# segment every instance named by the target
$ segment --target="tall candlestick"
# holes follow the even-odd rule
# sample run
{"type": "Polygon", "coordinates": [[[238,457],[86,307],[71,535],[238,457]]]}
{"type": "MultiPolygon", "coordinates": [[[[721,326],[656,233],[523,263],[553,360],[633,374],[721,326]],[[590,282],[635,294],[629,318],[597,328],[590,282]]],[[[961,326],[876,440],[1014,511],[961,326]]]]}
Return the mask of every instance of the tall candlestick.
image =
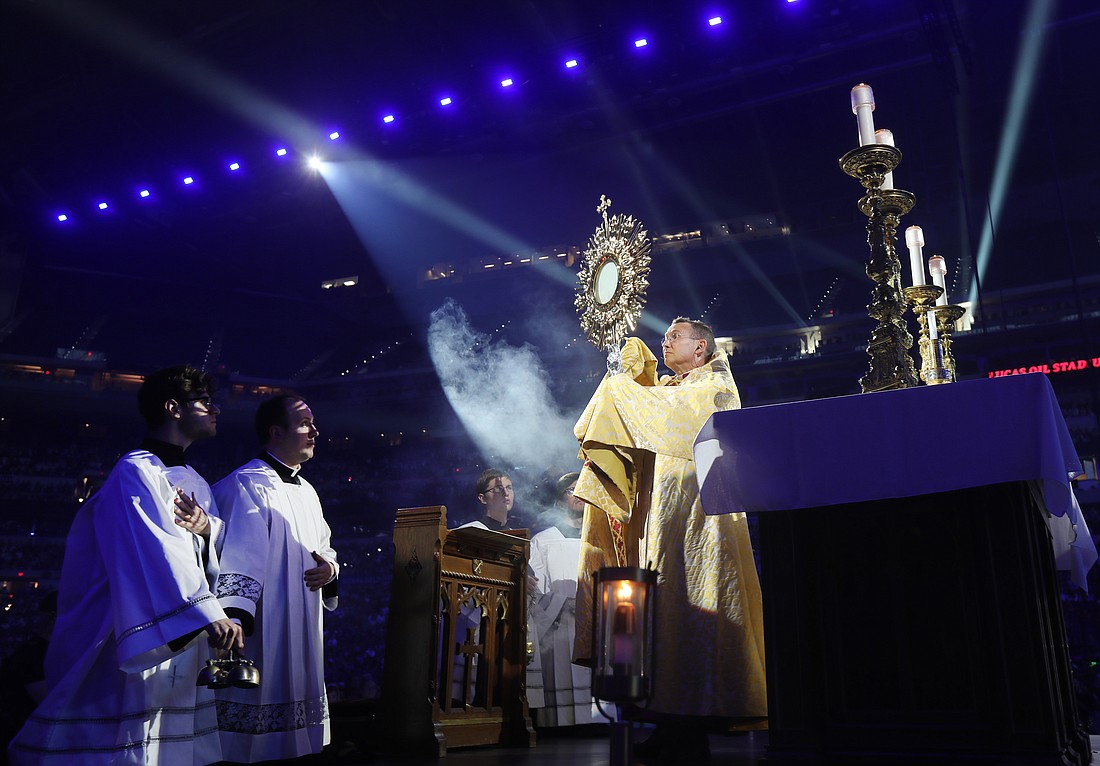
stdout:
{"type": "Polygon", "coordinates": [[[925,243],[921,227],[915,225],[907,228],[905,236],[906,244],[910,252],[911,272],[914,286],[920,286],[925,284],[924,273],[924,267],[922,253],[922,249],[925,243]]]}
{"type": "Polygon", "coordinates": [[[929,273],[931,274],[933,283],[943,289],[943,291],[936,301],[937,305],[948,305],[946,285],[946,274],[947,272],[944,258],[938,255],[934,255],[929,259],[928,264],[929,273]]]}
{"type": "Polygon", "coordinates": [[[862,83],[851,89],[851,100],[853,113],[857,116],[857,124],[859,135],[859,142],[861,146],[875,143],[875,131],[872,112],[875,108],[873,92],[870,86],[862,83]]]}
{"type": "MultiPolygon", "coordinates": [[[[891,129],[877,129],[874,134],[876,143],[891,146],[895,146],[893,135],[891,129]]],[[[891,171],[885,174],[883,183],[881,187],[884,190],[894,190],[893,176],[893,172],[891,171]]]]}

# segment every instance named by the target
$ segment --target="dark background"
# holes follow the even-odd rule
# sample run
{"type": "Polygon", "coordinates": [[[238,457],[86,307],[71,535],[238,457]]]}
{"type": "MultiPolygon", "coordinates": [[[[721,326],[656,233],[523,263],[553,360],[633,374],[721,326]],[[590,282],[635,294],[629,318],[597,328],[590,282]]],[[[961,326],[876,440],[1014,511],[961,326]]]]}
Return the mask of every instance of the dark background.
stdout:
{"type": "Polygon", "coordinates": [[[417,350],[431,311],[454,296],[483,332],[508,322],[518,341],[545,342],[521,317],[575,326],[572,272],[552,279],[535,270],[417,286],[419,272],[447,263],[461,276],[479,262],[539,248],[583,247],[598,220],[594,207],[602,193],[657,234],[693,230],[718,222],[774,221],[773,237],[654,259],[650,306],[654,330],[679,312],[706,318],[722,333],[813,321],[824,303],[834,312],[861,312],[869,294],[859,184],[839,170],[837,159],[858,144],[848,90],[867,81],[877,94],[876,126],[891,128],[904,155],[895,184],[917,194],[917,207],[903,223],[923,226],[929,253],[945,255],[952,301],[970,299],[978,255],[989,242],[979,298],[1017,287],[1096,274],[1099,157],[1095,140],[1096,50],[1100,13],[1090,1],[826,0],[727,2],[498,2],[164,3],[12,0],[0,16],[0,196],[5,270],[0,285],[0,354],[47,357],[70,347],[103,353],[110,367],[142,371],[183,358],[261,378],[302,381],[337,376],[401,337],[417,350]],[[316,151],[352,181],[339,203],[324,179],[303,164],[316,151]],[[358,275],[354,289],[323,291],[322,280],[358,275]],[[497,84],[507,74],[517,83],[507,92],[497,84]]]}

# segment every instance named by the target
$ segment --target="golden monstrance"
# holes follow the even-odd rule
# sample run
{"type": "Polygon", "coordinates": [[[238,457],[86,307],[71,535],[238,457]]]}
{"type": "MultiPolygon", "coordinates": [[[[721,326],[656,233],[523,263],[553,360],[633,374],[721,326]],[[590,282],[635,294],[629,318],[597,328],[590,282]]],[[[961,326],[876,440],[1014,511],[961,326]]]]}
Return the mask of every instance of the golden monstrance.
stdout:
{"type": "Polygon", "coordinates": [[[620,214],[608,216],[611,200],[602,194],[596,211],[603,216],[584,252],[579,274],[575,304],[580,317],[581,328],[590,342],[608,353],[608,369],[613,372],[621,371],[621,345],[624,338],[635,329],[646,301],[650,263],[650,240],[644,226],[632,216],[620,214]]]}

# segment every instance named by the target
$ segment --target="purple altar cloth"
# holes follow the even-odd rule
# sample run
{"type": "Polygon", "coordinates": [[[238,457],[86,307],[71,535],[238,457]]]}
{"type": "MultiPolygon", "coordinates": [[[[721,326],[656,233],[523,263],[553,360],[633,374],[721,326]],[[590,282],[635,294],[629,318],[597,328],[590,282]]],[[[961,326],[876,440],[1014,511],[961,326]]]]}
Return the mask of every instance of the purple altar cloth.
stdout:
{"type": "Polygon", "coordinates": [[[1049,519],[1059,568],[1071,570],[1076,583],[1096,560],[1096,550],[1069,483],[1082,468],[1049,381],[1039,373],[718,412],[709,419],[694,442],[702,505],[707,514],[792,510],[936,493],[1013,481],[1032,481],[1047,512],[1059,520],[1049,519]]]}

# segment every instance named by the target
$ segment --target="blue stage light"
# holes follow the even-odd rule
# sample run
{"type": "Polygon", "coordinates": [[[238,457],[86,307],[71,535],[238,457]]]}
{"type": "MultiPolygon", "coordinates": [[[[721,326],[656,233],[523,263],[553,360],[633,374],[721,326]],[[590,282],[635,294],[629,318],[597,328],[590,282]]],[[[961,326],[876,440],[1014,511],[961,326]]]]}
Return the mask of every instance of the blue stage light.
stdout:
{"type": "Polygon", "coordinates": [[[395,117],[393,114],[389,114],[383,117],[383,122],[387,124],[393,123],[395,121],[395,117]]]}
{"type": "Polygon", "coordinates": [[[564,63],[565,68],[569,69],[577,67],[579,63],[577,59],[569,59],[564,63]]]}
{"type": "Polygon", "coordinates": [[[104,201],[105,202],[102,202],[98,203],[98,208],[101,210],[105,210],[109,207],[108,203],[104,201]]]}
{"type": "Polygon", "coordinates": [[[637,48],[642,48],[647,46],[648,42],[646,38],[639,38],[634,41],[634,46],[637,48]]]}
{"type": "Polygon", "coordinates": [[[505,88],[510,87],[515,83],[511,78],[506,78],[500,81],[501,86],[505,88]]]}
{"type": "Polygon", "coordinates": [[[237,162],[233,162],[227,167],[232,171],[236,171],[240,169],[240,164],[237,162]]]}
{"type": "Polygon", "coordinates": [[[69,219],[68,218],[67,214],[62,213],[57,215],[57,221],[60,222],[65,222],[69,219]]]}
{"type": "Polygon", "coordinates": [[[150,196],[150,191],[147,189],[142,189],[139,193],[139,197],[144,198],[146,198],[150,196]]]}
{"type": "Polygon", "coordinates": [[[190,185],[194,183],[194,178],[191,176],[186,176],[188,177],[184,177],[182,181],[184,185],[190,185]]]}
{"type": "Polygon", "coordinates": [[[282,157],[287,155],[287,149],[283,148],[278,148],[275,152],[277,156],[282,157]]]}
{"type": "Polygon", "coordinates": [[[329,134],[329,139],[332,140],[337,140],[340,136],[339,132],[338,131],[334,131],[329,134]]]}
{"type": "Polygon", "coordinates": [[[448,106],[452,104],[452,98],[448,96],[440,99],[440,106],[448,106]]]}
{"type": "Polygon", "coordinates": [[[717,26],[722,24],[724,22],[720,16],[715,16],[708,19],[709,26],[717,26]]]}

